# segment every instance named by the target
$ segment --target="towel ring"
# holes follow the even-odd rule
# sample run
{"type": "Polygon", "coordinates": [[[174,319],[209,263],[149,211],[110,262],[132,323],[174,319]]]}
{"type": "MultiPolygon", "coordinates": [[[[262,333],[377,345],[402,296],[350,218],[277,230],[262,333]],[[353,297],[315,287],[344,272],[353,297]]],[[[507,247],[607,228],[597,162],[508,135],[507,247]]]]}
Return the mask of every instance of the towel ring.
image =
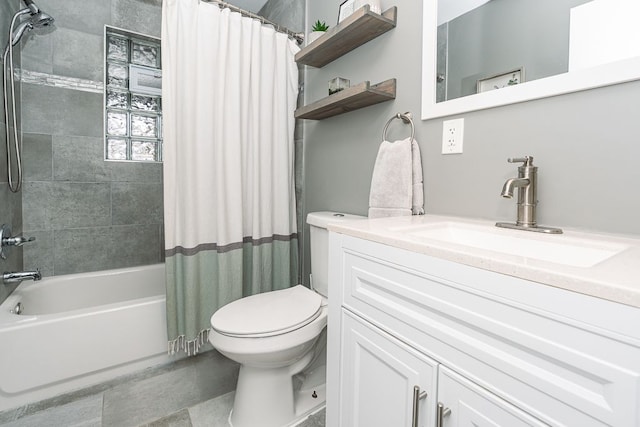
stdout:
{"type": "Polygon", "coordinates": [[[387,140],[386,136],[388,128],[391,122],[395,119],[401,119],[405,123],[411,125],[411,141],[413,141],[415,136],[415,128],[414,123],[412,119],[412,114],[409,112],[405,112],[404,114],[398,113],[389,119],[385,125],[383,131],[383,141],[387,140]]]}

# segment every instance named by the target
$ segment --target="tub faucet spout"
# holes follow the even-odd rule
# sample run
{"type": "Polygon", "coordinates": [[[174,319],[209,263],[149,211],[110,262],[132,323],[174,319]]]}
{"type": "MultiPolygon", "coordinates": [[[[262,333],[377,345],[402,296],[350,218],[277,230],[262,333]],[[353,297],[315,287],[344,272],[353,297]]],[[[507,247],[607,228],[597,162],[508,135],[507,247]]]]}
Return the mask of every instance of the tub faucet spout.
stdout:
{"type": "Polygon", "coordinates": [[[6,272],[2,274],[2,279],[5,284],[20,282],[24,280],[31,280],[36,281],[41,280],[42,276],[39,270],[33,271],[11,272],[6,272]]]}

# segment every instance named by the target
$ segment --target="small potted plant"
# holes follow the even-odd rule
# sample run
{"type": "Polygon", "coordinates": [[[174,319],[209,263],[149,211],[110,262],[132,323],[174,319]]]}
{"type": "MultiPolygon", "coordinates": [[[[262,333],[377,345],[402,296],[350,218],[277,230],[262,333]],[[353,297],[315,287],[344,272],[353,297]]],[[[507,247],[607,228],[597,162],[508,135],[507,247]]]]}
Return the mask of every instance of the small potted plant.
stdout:
{"type": "Polygon", "coordinates": [[[312,27],[312,30],[308,38],[308,44],[309,44],[316,40],[321,36],[328,30],[329,26],[327,25],[325,21],[323,21],[317,20],[312,27]]]}

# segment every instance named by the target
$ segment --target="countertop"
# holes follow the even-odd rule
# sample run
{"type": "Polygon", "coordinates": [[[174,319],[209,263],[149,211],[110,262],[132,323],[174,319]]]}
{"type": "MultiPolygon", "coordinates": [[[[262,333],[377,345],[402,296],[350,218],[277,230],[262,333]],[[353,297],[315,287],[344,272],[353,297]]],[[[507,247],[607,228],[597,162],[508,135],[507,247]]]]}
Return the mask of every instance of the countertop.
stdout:
{"type": "Polygon", "coordinates": [[[494,222],[447,216],[423,215],[359,220],[330,223],[328,227],[330,231],[352,236],[427,255],[576,292],[640,308],[640,238],[569,230],[565,229],[563,234],[555,235],[497,228],[494,222]],[[455,223],[475,229],[484,229],[503,237],[525,238],[546,242],[569,242],[590,247],[616,248],[616,254],[600,262],[587,266],[567,265],[563,263],[500,252],[476,248],[443,240],[430,238],[413,231],[444,223],[455,223]]]}

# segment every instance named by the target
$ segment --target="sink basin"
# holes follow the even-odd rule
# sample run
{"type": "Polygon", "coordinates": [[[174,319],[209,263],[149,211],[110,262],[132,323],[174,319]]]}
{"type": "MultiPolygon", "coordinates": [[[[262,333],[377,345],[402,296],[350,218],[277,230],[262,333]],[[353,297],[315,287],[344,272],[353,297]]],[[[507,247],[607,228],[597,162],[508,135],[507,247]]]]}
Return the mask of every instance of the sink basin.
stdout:
{"type": "Polygon", "coordinates": [[[602,262],[626,249],[625,245],[584,238],[569,237],[565,235],[541,235],[524,231],[511,231],[488,226],[475,225],[459,222],[445,222],[408,228],[403,232],[409,236],[422,240],[436,241],[477,250],[490,251],[569,266],[587,268],[602,262]]]}

